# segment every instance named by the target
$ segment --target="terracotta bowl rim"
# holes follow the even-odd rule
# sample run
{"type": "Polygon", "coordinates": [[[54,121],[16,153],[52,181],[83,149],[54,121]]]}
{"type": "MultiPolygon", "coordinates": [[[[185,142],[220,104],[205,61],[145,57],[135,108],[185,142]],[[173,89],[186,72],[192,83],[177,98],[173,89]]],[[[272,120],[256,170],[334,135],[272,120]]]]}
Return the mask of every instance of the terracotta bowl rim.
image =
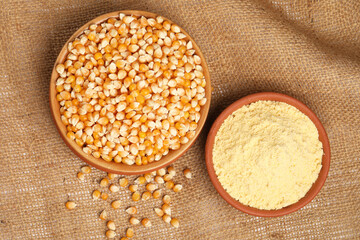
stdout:
{"type": "Polygon", "coordinates": [[[205,154],[206,164],[209,176],[213,185],[222,198],[235,208],[245,213],[260,217],[276,217],[285,215],[296,211],[303,207],[307,204],[318,194],[325,182],[330,168],[330,146],[327,134],[322,124],[313,111],[300,101],[294,98],[284,94],[272,92],[261,92],[246,96],[236,101],[224,110],[216,119],[211,128],[206,141],[205,154]],[[297,108],[311,119],[315,125],[319,133],[319,140],[322,141],[324,154],[322,160],[322,168],[320,171],[318,178],[304,197],[297,202],[281,209],[275,210],[262,210],[244,205],[230,196],[222,186],[218,179],[213,166],[212,155],[213,146],[216,134],[218,130],[226,118],[236,110],[245,105],[258,101],[260,100],[267,100],[284,102],[297,108]]]}
{"type": "MultiPolygon", "coordinates": [[[[94,167],[107,172],[126,175],[136,175],[151,172],[164,167],[172,163],[180,157],[192,146],[199,135],[205,123],[209,111],[211,99],[211,81],[208,66],[204,57],[200,49],[194,40],[182,27],[177,24],[180,28],[182,33],[186,35],[186,40],[191,40],[193,44],[193,48],[202,61],[201,65],[202,65],[206,81],[205,94],[207,101],[200,111],[201,116],[196,130],[194,138],[187,143],[181,146],[179,150],[171,151],[167,155],[158,161],[155,161],[146,165],[137,166],[135,165],[129,166],[121,163],[109,162],[99,159],[97,159],[84,153],[80,147],[73,141],[68,139],[66,135],[66,129],[60,119],[59,104],[56,99],[55,81],[59,76],[55,69],[56,65],[63,60],[68,52],[67,47],[69,42],[73,40],[78,36],[89,26],[94,23],[101,23],[111,17],[118,17],[120,13],[150,17],[154,18],[161,15],[152,12],[133,10],[122,10],[101,15],[91,20],[78,29],[68,40],[64,45],[55,61],[51,77],[49,95],[49,100],[51,112],[57,130],[67,146],[81,159],[88,164],[94,167]]],[[[173,25],[174,22],[163,16],[162,17],[173,25]]]]}

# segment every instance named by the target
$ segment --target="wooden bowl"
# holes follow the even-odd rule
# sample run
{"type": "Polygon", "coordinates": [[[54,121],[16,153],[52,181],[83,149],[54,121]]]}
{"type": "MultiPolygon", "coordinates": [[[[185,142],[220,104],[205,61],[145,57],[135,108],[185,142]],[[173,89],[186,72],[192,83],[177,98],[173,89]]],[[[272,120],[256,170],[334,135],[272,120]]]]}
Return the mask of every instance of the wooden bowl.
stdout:
{"type": "Polygon", "coordinates": [[[218,193],[231,205],[237,209],[248,214],[261,217],[275,217],[288,214],[298,210],[310,202],[319,192],[325,182],[330,166],[330,147],[328,138],[324,128],[317,116],[303,103],[289,96],[282,94],[270,92],[265,92],[261,93],[253,94],[240,99],[229,106],[222,112],[213,124],[207,138],[205,154],[207,169],[211,180],[218,193]],[[261,100],[267,100],[284,102],[295,107],[310,118],[317,128],[319,135],[319,140],[322,142],[324,154],[322,160],[322,168],[317,179],[305,196],[295,203],[281,209],[275,210],[262,210],[244,205],[230,196],[222,186],[218,179],[214,169],[212,155],[213,147],[216,134],[222,124],[227,117],[235,111],[245,105],[258,101],[261,100]]]}
{"type": "MultiPolygon", "coordinates": [[[[56,60],[51,77],[50,88],[50,106],[53,118],[57,128],[63,140],[72,151],[85,162],[101,170],[108,172],[127,175],[140,174],[153,171],[163,167],[172,163],[188,150],[195,141],[203,127],[209,111],[211,96],[211,88],[209,71],[204,57],[195,41],[180,27],[182,32],[187,36],[184,40],[191,40],[197,55],[201,57],[204,74],[207,84],[205,88],[205,96],[207,100],[206,104],[202,107],[200,112],[201,116],[194,137],[187,143],[183,145],[177,150],[171,150],[167,155],[162,157],[159,161],[155,161],[146,165],[139,166],[135,165],[130,166],[122,163],[108,162],[105,161],[86,154],[82,150],[73,140],[68,139],[66,135],[67,131],[60,118],[60,107],[58,102],[56,99],[56,92],[55,85],[56,81],[59,76],[55,68],[60,63],[64,61],[68,52],[67,46],[69,42],[74,40],[77,37],[82,34],[82,32],[92,24],[96,23],[97,24],[103,22],[109,18],[114,17],[118,17],[121,12],[127,15],[144,16],[150,18],[156,18],[158,14],[142,11],[126,10],[122,11],[114,12],[102,15],[90,21],[78,29],[65,44],[56,60]]],[[[171,23],[174,23],[168,19],[163,18],[171,23]]]]}

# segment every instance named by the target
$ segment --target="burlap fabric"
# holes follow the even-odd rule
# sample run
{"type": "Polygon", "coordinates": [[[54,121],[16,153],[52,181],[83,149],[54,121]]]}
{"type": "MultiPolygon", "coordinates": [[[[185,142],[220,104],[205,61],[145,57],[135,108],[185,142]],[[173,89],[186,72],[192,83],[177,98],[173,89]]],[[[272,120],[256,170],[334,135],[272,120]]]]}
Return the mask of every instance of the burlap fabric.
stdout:
{"type": "Polygon", "coordinates": [[[132,204],[128,193],[124,191],[113,195],[105,202],[91,200],[91,192],[105,173],[94,169],[84,182],[79,182],[75,176],[83,162],[66,147],[55,128],[51,118],[48,100],[49,81],[54,61],[63,45],[75,30],[91,19],[104,13],[125,9],[132,9],[150,11],[168,17],[184,28],[200,46],[209,65],[212,83],[214,88],[210,114],[201,136],[190,150],[173,165],[178,171],[190,166],[195,177],[191,180],[186,180],[178,174],[176,180],[183,183],[185,190],[173,196],[173,215],[179,218],[181,226],[177,229],[163,223],[153,212],[152,208],[161,204],[154,200],[139,203],[139,218],[148,216],[154,225],[147,229],[140,226],[135,228],[136,239],[360,239],[360,122],[359,117],[360,109],[360,2],[356,0],[340,1],[299,0],[255,1],[196,1],[181,0],[175,1],[101,1],[97,0],[65,1],[30,0],[18,1],[1,0],[0,5],[0,142],[0,239],[104,239],[105,223],[97,218],[101,209],[108,209],[110,217],[118,225],[117,232],[122,235],[128,225],[128,216],[123,209],[132,204]],[[249,94],[262,91],[272,91],[284,93],[303,101],[319,116],[329,135],[332,152],[332,161],[328,178],[322,190],[312,202],[302,209],[287,216],[275,218],[260,218],[247,215],[231,207],[217,194],[208,177],[204,159],[204,148],[207,133],[213,121],[224,108],[234,101],[249,94]],[[109,203],[118,197],[123,203],[121,210],[111,211],[109,203]],[[79,206],[73,211],[65,210],[64,203],[69,199],[76,201],[79,206]]]}

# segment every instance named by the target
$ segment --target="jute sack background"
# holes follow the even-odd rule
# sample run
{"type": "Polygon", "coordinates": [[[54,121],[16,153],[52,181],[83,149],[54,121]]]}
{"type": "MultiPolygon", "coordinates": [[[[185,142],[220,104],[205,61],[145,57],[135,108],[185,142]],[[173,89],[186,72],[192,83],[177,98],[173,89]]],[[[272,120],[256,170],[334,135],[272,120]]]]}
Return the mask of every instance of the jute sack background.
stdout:
{"type": "Polygon", "coordinates": [[[123,209],[132,204],[127,191],[112,195],[107,202],[91,200],[91,191],[98,186],[97,181],[106,174],[94,169],[84,182],[80,182],[74,177],[83,163],[68,149],[60,138],[51,119],[48,101],[49,80],[54,61],[62,46],[77,28],[93,18],[105,13],[125,9],[147,10],[168,17],[183,27],[195,40],[201,48],[209,65],[212,83],[214,88],[210,114],[205,128],[194,146],[173,165],[179,171],[189,166],[195,176],[190,182],[178,174],[175,180],[184,184],[184,190],[173,196],[173,215],[180,219],[180,228],[175,229],[164,223],[154,214],[152,208],[161,204],[154,200],[139,203],[140,212],[139,217],[149,217],[154,225],[147,229],[140,226],[135,228],[136,239],[360,239],[360,233],[360,98],[360,2],[356,0],[340,1],[298,0],[257,1],[253,0],[235,1],[180,1],[101,1],[97,0],[65,1],[32,0],[16,1],[1,0],[0,5],[0,112],[0,239],[104,239],[105,223],[97,218],[101,209],[108,209],[110,217],[117,225],[118,236],[123,235],[129,218],[123,209]],[[322,190],[312,202],[298,212],[279,218],[257,218],[237,211],[220,198],[209,181],[204,162],[204,147],[207,133],[216,116],[228,105],[241,97],[260,91],[272,91],[284,93],[303,101],[319,116],[329,135],[332,151],[332,161],[328,178],[322,190]],[[111,211],[109,204],[113,199],[122,199],[123,207],[117,211],[111,211]],[[79,204],[75,211],[66,211],[64,204],[69,198],[79,204]]]}

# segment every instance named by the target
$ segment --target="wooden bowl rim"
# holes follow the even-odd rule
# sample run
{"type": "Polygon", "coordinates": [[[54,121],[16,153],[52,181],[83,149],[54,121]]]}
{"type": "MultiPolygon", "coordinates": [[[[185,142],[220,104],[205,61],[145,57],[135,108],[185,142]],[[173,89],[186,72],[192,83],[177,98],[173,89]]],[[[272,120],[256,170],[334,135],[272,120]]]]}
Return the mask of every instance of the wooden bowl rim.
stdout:
{"type": "Polygon", "coordinates": [[[162,15],[163,19],[168,21],[172,24],[176,24],[180,27],[182,33],[186,35],[186,40],[191,40],[196,54],[201,58],[204,75],[206,80],[205,95],[207,101],[200,111],[201,116],[196,130],[194,138],[187,143],[183,145],[176,151],[171,150],[168,155],[162,157],[159,161],[155,161],[146,165],[136,166],[138,165],[133,165],[129,166],[121,163],[109,162],[85,154],[79,146],[73,141],[67,138],[66,133],[66,128],[60,119],[59,104],[56,99],[56,95],[55,84],[58,77],[59,76],[55,68],[66,56],[68,52],[67,46],[70,41],[81,35],[86,28],[95,23],[101,23],[112,17],[118,17],[121,12],[127,15],[144,16],[150,18],[155,18],[160,15],[153,13],[144,11],[132,10],[123,10],[109,13],[99,16],[80,27],[69,39],[65,44],[59,54],[54,65],[51,77],[49,94],[49,98],[51,113],[57,129],[65,143],[78,157],[88,164],[101,170],[112,173],[128,175],[136,175],[151,172],[164,167],[172,163],[180,157],[192,146],[199,135],[205,123],[209,111],[211,99],[211,86],[209,70],[205,59],[200,49],[194,40],[182,27],[162,15]]]}
{"type": "Polygon", "coordinates": [[[209,175],[213,185],[222,198],[235,208],[245,213],[260,217],[276,217],[285,215],[296,211],[308,204],[319,192],[324,184],[330,168],[330,146],[327,134],[322,124],[313,111],[300,101],[287,95],[273,92],[262,92],[249,95],[238,100],[225,109],[218,117],[213,124],[207,137],[205,153],[206,164],[209,175]],[[317,179],[305,196],[295,203],[281,209],[275,210],[263,210],[251,207],[243,204],[231,197],[222,186],[218,179],[214,169],[212,158],[212,152],[216,134],[222,124],[227,117],[235,111],[245,105],[258,101],[260,100],[267,100],[284,102],[295,107],[310,118],[315,125],[319,133],[319,140],[322,141],[324,154],[322,158],[322,168],[317,179]]]}

